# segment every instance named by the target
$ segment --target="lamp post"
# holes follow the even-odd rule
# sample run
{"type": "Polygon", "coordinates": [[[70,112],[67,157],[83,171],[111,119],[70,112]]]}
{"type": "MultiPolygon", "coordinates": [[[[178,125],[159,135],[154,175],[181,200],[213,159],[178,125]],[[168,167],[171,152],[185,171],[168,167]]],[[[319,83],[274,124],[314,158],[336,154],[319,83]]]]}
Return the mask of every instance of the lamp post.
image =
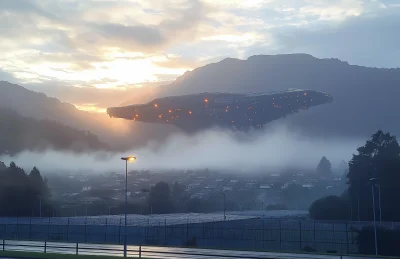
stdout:
{"type": "Polygon", "coordinates": [[[372,184],[371,183],[372,193],[372,198],[373,212],[374,226],[374,230],[375,248],[375,254],[378,255],[377,235],[376,224],[375,201],[375,195],[374,188],[376,184],[374,183],[376,182],[380,179],[376,178],[372,178],[369,180],[372,184]]]}
{"type": "Polygon", "coordinates": [[[360,204],[359,195],[357,192],[357,212],[358,222],[360,222],[360,204]]]}
{"type": "Polygon", "coordinates": [[[382,222],[382,214],[381,201],[381,197],[380,184],[376,184],[376,186],[378,189],[378,196],[379,204],[380,220],[379,218],[381,224],[382,222]]]}
{"type": "Polygon", "coordinates": [[[226,194],[223,192],[220,193],[223,195],[224,199],[224,220],[226,220],[226,194]]]}
{"type": "Polygon", "coordinates": [[[40,195],[38,195],[39,201],[39,217],[42,217],[42,196],[40,195]]]}
{"type": "Polygon", "coordinates": [[[128,156],[130,157],[122,157],[121,160],[125,161],[125,184],[125,201],[124,220],[124,257],[127,257],[127,218],[128,192],[128,162],[132,162],[136,160],[136,157],[132,156],[128,156]]]}
{"type": "Polygon", "coordinates": [[[265,203],[261,201],[262,207],[262,213],[264,217],[265,215],[264,213],[265,203]]]}

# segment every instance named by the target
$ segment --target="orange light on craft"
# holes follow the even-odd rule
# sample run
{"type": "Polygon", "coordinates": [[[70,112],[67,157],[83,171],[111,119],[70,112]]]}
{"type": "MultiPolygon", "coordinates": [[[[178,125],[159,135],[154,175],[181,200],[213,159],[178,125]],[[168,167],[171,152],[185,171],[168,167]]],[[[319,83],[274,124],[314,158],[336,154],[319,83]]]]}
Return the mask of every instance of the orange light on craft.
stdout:
{"type": "Polygon", "coordinates": [[[189,111],[189,114],[192,114],[192,111],[189,111]]]}
{"type": "Polygon", "coordinates": [[[158,108],[158,104],[154,104],[154,107],[157,108],[158,108]]]}
{"type": "Polygon", "coordinates": [[[228,109],[224,110],[227,112],[228,112],[228,109]]]}
{"type": "Polygon", "coordinates": [[[304,92],[304,96],[308,95],[306,94],[308,93],[304,92]]]}
{"type": "Polygon", "coordinates": [[[157,116],[160,118],[162,118],[162,114],[161,114],[157,116]]]}
{"type": "Polygon", "coordinates": [[[208,103],[208,99],[204,99],[204,102],[207,103],[208,103]]]}
{"type": "Polygon", "coordinates": [[[170,113],[172,113],[172,110],[167,111],[170,113]]]}
{"type": "Polygon", "coordinates": [[[139,117],[139,114],[136,114],[135,117],[139,117]]]}

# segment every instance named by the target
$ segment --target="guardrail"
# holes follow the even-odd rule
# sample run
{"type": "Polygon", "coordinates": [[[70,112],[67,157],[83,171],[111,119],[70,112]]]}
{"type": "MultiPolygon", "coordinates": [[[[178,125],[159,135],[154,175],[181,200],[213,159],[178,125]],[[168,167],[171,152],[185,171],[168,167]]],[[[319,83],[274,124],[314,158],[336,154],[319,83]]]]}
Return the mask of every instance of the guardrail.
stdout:
{"type": "MultiPolygon", "coordinates": [[[[49,253],[84,255],[95,255],[118,256],[123,256],[123,246],[119,245],[81,244],[83,243],[65,243],[49,242],[2,240],[1,246],[3,251],[17,251],[26,252],[49,253]]],[[[253,259],[274,259],[277,254],[281,259],[282,255],[278,253],[236,251],[220,250],[213,250],[180,248],[137,246],[128,246],[127,253],[128,257],[146,258],[150,257],[169,256],[183,256],[186,258],[222,258],[253,259]]],[[[323,255],[316,255],[308,254],[306,258],[323,258],[323,255]]],[[[337,257],[342,259],[342,255],[329,255],[327,258],[337,257]]],[[[291,254],[291,258],[295,256],[295,254],[291,254]]],[[[304,256],[299,255],[299,257],[304,258],[304,256]]]]}

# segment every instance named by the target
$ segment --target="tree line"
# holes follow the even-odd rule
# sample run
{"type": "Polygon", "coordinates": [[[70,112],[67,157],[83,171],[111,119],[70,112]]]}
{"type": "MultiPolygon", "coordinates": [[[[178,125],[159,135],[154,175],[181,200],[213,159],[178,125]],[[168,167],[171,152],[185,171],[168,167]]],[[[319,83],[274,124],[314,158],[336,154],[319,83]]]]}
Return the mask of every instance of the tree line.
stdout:
{"type": "Polygon", "coordinates": [[[379,130],[368,139],[365,144],[357,149],[357,152],[350,161],[348,165],[347,180],[347,187],[344,193],[340,196],[329,196],[316,200],[310,207],[309,211],[312,218],[319,220],[341,220],[372,221],[375,213],[377,219],[384,221],[400,221],[400,208],[398,205],[400,201],[400,147],[396,137],[388,133],[379,130]],[[375,200],[375,208],[372,207],[375,200]]]}
{"type": "MultiPolygon", "coordinates": [[[[379,130],[368,139],[365,144],[357,149],[357,152],[350,161],[348,166],[347,181],[347,190],[340,196],[329,196],[316,200],[309,208],[310,215],[313,219],[320,220],[342,220],[365,221],[392,221],[396,222],[400,221],[400,147],[396,137],[388,133],[379,130]]],[[[376,238],[379,255],[394,256],[400,256],[400,249],[397,247],[400,240],[400,230],[396,229],[387,229],[378,224],[376,237],[374,227],[370,226],[354,230],[357,234],[357,243],[359,248],[359,252],[363,254],[375,254],[375,238],[376,238]]]]}
{"type": "Polygon", "coordinates": [[[12,161],[8,167],[4,165],[4,163],[0,162],[0,216],[5,217],[31,217],[48,216],[52,214],[53,208],[49,200],[50,196],[50,192],[47,184],[47,180],[42,178],[40,171],[35,166],[28,175],[24,170],[18,166],[12,161]]]}

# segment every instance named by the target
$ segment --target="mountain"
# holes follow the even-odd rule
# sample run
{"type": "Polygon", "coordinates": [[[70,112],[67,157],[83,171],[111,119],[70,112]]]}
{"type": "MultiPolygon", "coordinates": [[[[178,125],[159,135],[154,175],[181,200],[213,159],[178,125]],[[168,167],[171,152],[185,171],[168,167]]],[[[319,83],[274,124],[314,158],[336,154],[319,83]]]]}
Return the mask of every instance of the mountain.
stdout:
{"type": "Polygon", "coordinates": [[[365,67],[352,65],[337,59],[319,59],[307,54],[290,54],[288,55],[262,55],[250,57],[246,60],[228,58],[216,63],[210,64],[185,73],[170,85],[160,87],[158,96],[189,94],[201,92],[260,92],[284,90],[290,88],[307,89],[326,92],[333,96],[334,101],[330,104],[317,107],[306,112],[285,118],[279,122],[285,122],[294,127],[310,134],[344,136],[368,136],[379,128],[395,133],[400,133],[400,123],[398,119],[400,88],[400,69],[386,69],[365,67]]]}
{"type": "Polygon", "coordinates": [[[95,150],[108,149],[105,144],[98,140],[97,136],[88,132],[76,130],[53,121],[43,120],[37,120],[24,117],[13,111],[5,109],[0,109],[0,154],[8,154],[12,155],[25,150],[43,150],[47,148],[51,148],[57,150],[88,151],[95,150]]]}
{"type": "MultiPolygon", "coordinates": [[[[400,95],[400,69],[384,69],[364,67],[352,65],[337,59],[320,59],[304,54],[291,54],[289,55],[262,55],[250,57],[246,60],[234,59],[230,58],[189,71],[170,84],[158,87],[146,98],[151,99],[159,97],[207,92],[264,92],[285,90],[289,88],[309,89],[328,93],[333,96],[333,102],[279,120],[275,123],[284,122],[294,129],[301,131],[310,135],[332,136],[367,137],[378,129],[389,131],[395,134],[400,134],[400,124],[397,113],[400,108],[400,103],[398,99],[400,95]]],[[[154,140],[164,140],[170,133],[179,130],[173,126],[149,124],[109,118],[106,114],[94,114],[78,110],[74,106],[7,82],[0,81],[0,108],[12,109],[25,117],[29,117],[39,120],[52,120],[78,130],[92,132],[98,136],[100,140],[112,148],[125,150],[134,147],[140,147],[154,140]]]]}
{"type": "Polygon", "coordinates": [[[142,123],[133,123],[129,121],[121,120],[111,119],[105,114],[97,114],[81,111],[71,104],[64,103],[55,98],[51,98],[42,93],[38,93],[27,89],[21,86],[4,81],[0,81],[0,108],[12,110],[25,117],[33,118],[37,120],[51,120],[82,131],[89,131],[95,134],[104,142],[113,149],[124,150],[131,148],[133,146],[140,146],[146,144],[148,140],[152,138],[159,139],[165,138],[171,131],[163,127],[159,127],[142,123]]]}

